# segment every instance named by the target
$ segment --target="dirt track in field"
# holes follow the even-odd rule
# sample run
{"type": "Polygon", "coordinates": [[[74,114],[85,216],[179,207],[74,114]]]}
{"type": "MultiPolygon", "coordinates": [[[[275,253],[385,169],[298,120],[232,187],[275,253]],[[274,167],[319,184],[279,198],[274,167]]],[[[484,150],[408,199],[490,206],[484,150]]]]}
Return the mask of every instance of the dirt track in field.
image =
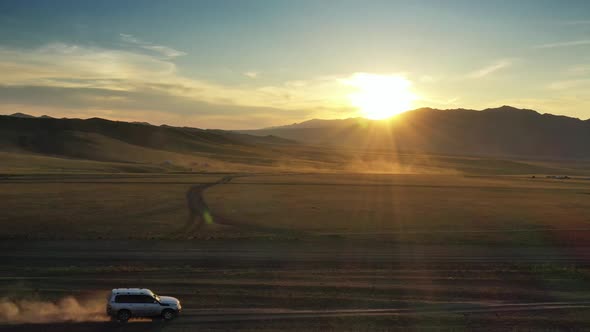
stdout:
{"type": "Polygon", "coordinates": [[[197,231],[206,223],[213,223],[213,217],[203,196],[203,193],[206,189],[219,184],[229,183],[235,176],[226,176],[215,182],[195,185],[190,187],[186,194],[186,198],[189,215],[186,223],[182,229],[180,234],[191,234],[197,231]]]}
{"type": "Polygon", "coordinates": [[[241,230],[252,232],[258,234],[271,235],[300,235],[305,233],[298,231],[293,231],[258,225],[227,218],[213,212],[209,207],[204,197],[204,192],[213,186],[227,184],[235,178],[248,176],[246,175],[231,175],[223,177],[217,181],[211,183],[199,184],[190,187],[186,194],[187,207],[189,212],[189,216],[186,223],[181,229],[177,237],[182,238],[191,238],[197,235],[204,225],[216,225],[224,227],[235,227],[241,230]]]}

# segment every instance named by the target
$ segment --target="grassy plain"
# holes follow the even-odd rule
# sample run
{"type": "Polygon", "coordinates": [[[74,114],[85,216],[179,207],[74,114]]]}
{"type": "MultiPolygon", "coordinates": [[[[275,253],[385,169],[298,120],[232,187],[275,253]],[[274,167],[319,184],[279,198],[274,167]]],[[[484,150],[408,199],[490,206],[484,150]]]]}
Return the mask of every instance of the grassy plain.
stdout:
{"type": "Polygon", "coordinates": [[[0,216],[0,238],[33,239],[163,239],[186,238],[322,238],[361,239],[401,243],[446,244],[536,245],[570,245],[581,244],[590,239],[590,180],[584,177],[562,180],[549,179],[539,176],[482,176],[407,174],[196,174],[189,173],[133,174],[85,174],[5,175],[0,182],[0,200],[3,212],[0,216]],[[182,233],[188,222],[187,192],[193,185],[213,183],[226,176],[232,177],[231,181],[205,189],[203,197],[213,218],[213,224],[182,233]]]}
{"type": "Polygon", "coordinates": [[[0,216],[0,223],[4,226],[0,233],[2,238],[38,239],[85,239],[170,238],[187,223],[188,216],[185,194],[190,186],[200,183],[214,182],[219,176],[215,175],[197,175],[169,174],[151,175],[132,174],[106,175],[102,174],[62,175],[49,174],[6,177],[0,183],[0,203],[3,212],[0,216]]]}
{"type": "MultiPolygon", "coordinates": [[[[576,173],[535,173],[530,170],[572,170],[568,165],[546,164],[503,171],[476,160],[478,173],[448,172],[401,174],[363,174],[332,171],[323,173],[264,172],[216,173],[167,172],[133,173],[101,170],[4,172],[0,179],[0,291],[10,299],[34,299],[52,302],[67,296],[85,297],[100,294],[98,312],[102,314],[104,293],[114,287],[144,287],[183,299],[186,314],[173,324],[132,324],[120,330],[153,331],[228,330],[232,329],[288,331],[453,329],[580,329],[588,326],[587,303],[590,286],[590,183],[582,168],[576,173]],[[201,189],[204,206],[213,217],[213,223],[191,228],[187,193],[195,186],[201,189]],[[392,309],[403,313],[379,316],[341,314],[333,317],[313,316],[324,310],[353,310],[392,309]],[[281,311],[311,310],[310,317],[299,319],[263,318],[281,311]],[[577,174],[570,180],[544,178],[546,174],[577,174]],[[533,306],[533,311],[509,309],[518,303],[533,306]],[[573,307],[564,309],[554,308],[561,303],[573,307]],[[239,310],[261,310],[257,312],[243,313],[239,310]]],[[[39,325],[4,325],[0,321],[0,331],[100,331],[113,327],[104,323],[50,323],[39,325]]]]}
{"type": "Polygon", "coordinates": [[[590,233],[590,181],[586,179],[556,180],[526,176],[460,176],[438,175],[308,175],[261,176],[237,178],[229,184],[214,187],[204,193],[210,208],[225,219],[263,226],[300,231],[310,236],[327,236],[390,240],[396,242],[427,243],[486,243],[500,245],[520,245],[570,244],[574,241],[582,242],[587,240],[590,233]]]}

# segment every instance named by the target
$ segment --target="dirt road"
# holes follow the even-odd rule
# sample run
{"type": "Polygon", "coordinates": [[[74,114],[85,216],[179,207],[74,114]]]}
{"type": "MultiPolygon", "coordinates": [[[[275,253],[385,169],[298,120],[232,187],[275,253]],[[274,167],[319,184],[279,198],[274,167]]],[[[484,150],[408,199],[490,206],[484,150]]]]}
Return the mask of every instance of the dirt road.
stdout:
{"type": "Polygon", "coordinates": [[[109,322],[75,323],[62,322],[39,324],[0,324],[0,331],[31,331],[35,330],[52,331],[102,331],[106,330],[129,331],[139,330],[144,331],[177,331],[191,329],[210,329],[221,330],[232,327],[226,324],[237,324],[245,329],[252,328],[256,329],[258,324],[271,321],[275,324],[289,324],[289,321],[295,320],[300,322],[311,319],[360,318],[390,317],[394,316],[401,317],[406,316],[416,318],[423,316],[431,317],[450,315],[479,315],[492,314],[497,317],[508,314],[518,312],[536,315],[543,311],[545,315],[551,315],[553,311],[590,308],[590,302],[552,302],[546,303],[479,304],[455,303],[434,304],[412,309],[359,309],[337,310],[293,310],[276,308],[254,309],[188,309],[174,321],[166,323],[162,322],[131,321],[126,324],[121,324],[109,322]]]}
{"type": "Polygon", "coordinates": [[[583,271],[590,259],[590,248],[577,248],[576,253],[540,247],[491,248],[483,246],[399,246],[336,241],[257,242],[253,241],[96,241],[3,241],[0,245],[0,292],[6,296],[54,299],[123,287],[148,287],[160,293],[181,298],[185,304],[183,316],[171,324],[135,322],[123,327],[106,323],[70,323],[2,325],[0,331],[103,331],[107,329],[126,331],[173,331],[246,329],[274,331],[317,330],[357,330],[361,325],[406,329],[417,324],[421,326],[464,328],[464,324],[476,324],[480,327],[516,326],[533,328],[550,324],[575,328],[587,323],[590,302],[586,300],[588,281],[583,271]],[[572,312],[580,312],[572,319],[572,312]]]}

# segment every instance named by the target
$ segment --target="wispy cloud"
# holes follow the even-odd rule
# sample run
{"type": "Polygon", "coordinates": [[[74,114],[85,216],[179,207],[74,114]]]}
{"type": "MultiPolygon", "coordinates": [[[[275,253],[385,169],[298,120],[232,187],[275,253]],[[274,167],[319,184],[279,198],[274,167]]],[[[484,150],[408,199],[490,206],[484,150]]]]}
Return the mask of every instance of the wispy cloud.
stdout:
{"type": "Polygon", "coordinates": [[[144,41],[130,34],[125,34],[121,33],[120,36],[121,40],[127,43],[135,45],[141,48],[155,52],[169,58],[172,58],[186,55],[186,53],[172,48],[167,46],[160,45],[154,44],[150,42],[144,41]]]}
{"type": "Polygon", "coordinates": [[[538,45],[533,48],[542,49],[554,48],[571,47],[589,45],[590,45],[590,39],[584,39],[582,40],[577,40],[561,42],[549,43],[538,45]]]}
{"type": "Polygon", "coordinates": [[[422,83],[435,83],[439,81],[440,79],[437,77],[436,77],[429,75],[423,75],[419,77],[419,82],[422,83]]]}
{"type": "Polygon", "coordinates": [[[180,74],[175,64],[168,59],[137,52],[55,43],[36,49],[27,51],[18,49],[0,48],[0,70],[3,74],[0,78],[0,84],[80,88],[92,88],[122,91],[135,91],[148,90],[154,93],[161,93],[189,98],[210,103],[263,107],[279,107],[285,109],[316,107],[322,103],[334,105],[340,91],[334,91],[341,88],[337,77],[324,77],[307,80],[304,85],[299,81],[259,87],[249,86],[230,86],[199,79],[186,77],[180,74]]]}
{"type": "Polygon", "coordinates": [[[513,61],[508,59],[502,59],[472,72],[467,75],[468,78],[482,78],[487,76],[498,71],[508,67],[512,65],[513,61]]]}
{"type": "Polygon", "coordinates": [[[454,107],[458,106],[461,101],[461,98],[457,97],[448,98],[440,96],[426,95],[422,95],[421,97],[421,101],[427,103],[428,107],[438,107],[443,108],[454,107]]]}
{"type": "Polygon", "coordinates": [[[563,80],[551,82],[547,87],[548,89],[553,90],[565,90],[578,89],[583,87],[587,87],[590,83],[590,79],[574,79],[570,80],[563,80]]]}
{"type": "Polygon", "coordinates": [[[578,76],[581,75],[585,75],[589,73],[590,73],[590,65],[587,65],[583,64],[585,65],[580,65],[572,66],[568,68],[565,70],[565,74],[570,75],[578,76]]]}
{"type": "Polygon", "coordinates": [[[252,79],[254,79],[258,78],[259,74],[259,72],[253,71],[246,71],[248,72],[244,72],[243,75],[252,79]]]}
{"type": "Polygon", "coordinates": [[[171,58],[138,51],[114,49],[57,43],[34,49],[23,49],[0,46],[0,87],[5,93],[0,93],[1,104],[16,104],[55,107],[63,106],[78,110],[87,109],[90,117],[96,109],[115,109],[117,114],[140,111],[158,113],[163,122],[173,122],[164,119],[177,119],[174,123],[182,123],[182,117],[200,116],[198,126],[210,126],[227,121],[225,128],[259,127],[259,121],[265,121],[264,126],[302,120],[311,117],[340,117],[354,115],[355,110],[348,104],[346,96],[349,91],[338,82],[345,76],[326,76],[262,86],[240,85],[227,85],[182,75],[171,58]],[[245,126],[246,118],[252,120],[252,125],[245,126]],[[237,113],[243,115],[237,124],[237,113]]]}

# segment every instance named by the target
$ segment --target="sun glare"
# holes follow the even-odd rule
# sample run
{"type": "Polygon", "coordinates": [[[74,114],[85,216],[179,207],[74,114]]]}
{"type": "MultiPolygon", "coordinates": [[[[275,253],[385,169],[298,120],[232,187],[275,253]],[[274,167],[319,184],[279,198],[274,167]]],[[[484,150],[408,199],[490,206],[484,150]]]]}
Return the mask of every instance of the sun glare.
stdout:
{"type": "Polygon", "coordinates": [[[408,110],[412,107],[412,102],[417,98],[410,90],[411,82],[402,76],[394,75],[383,75],[363,73],[356,73],[349,79],[345,81],[345,84],[355,87],[356,91],[349,95],[351,104],[358,109],[364,117],[376,120],[384,119],[408,110]]]}

